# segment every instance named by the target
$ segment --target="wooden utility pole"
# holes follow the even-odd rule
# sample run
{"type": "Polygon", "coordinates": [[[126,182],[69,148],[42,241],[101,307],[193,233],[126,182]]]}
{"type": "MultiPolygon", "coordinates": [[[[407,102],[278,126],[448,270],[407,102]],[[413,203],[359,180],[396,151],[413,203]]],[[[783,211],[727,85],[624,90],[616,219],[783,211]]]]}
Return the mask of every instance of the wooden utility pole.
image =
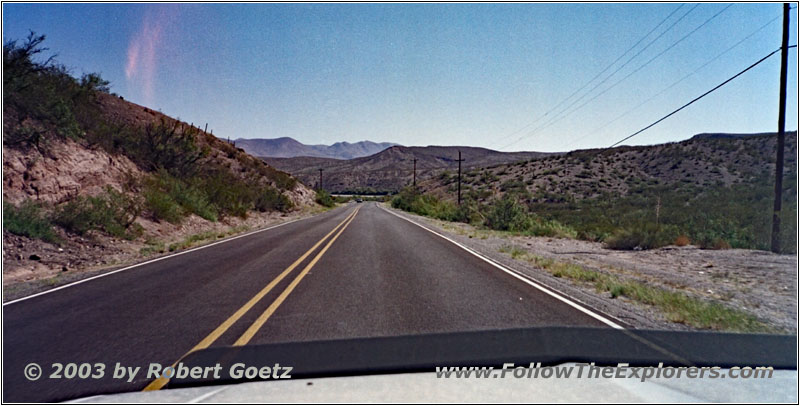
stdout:
{"type": "Polygon", "coordinates": [[[772,226],[771,251],[775,253],[780,253],[780,215],[782,199],[782,184],[784,157],[785,129],[786,102],[787,82],[787,68],[789,27],[790,9],[789,3],[783,4],[783,29],[781,55],[781,67],[780,80],[779,103],[778,131],[777,138],[777,154],[776,163],[774,208],[773,213],[772,226]]]}
{"type": "Polygon", "coordinates": [[[465,161],[461,157],[461,152],[459,149],[458,154],[458,161],[457,159],[458,165],[458,191],[457,202],[459,206],[461,203],[461,162],[465,161]]]}
{"type": "Polygon", "coordinates": [[[656,211],[656,222],[657,228],[660,228],[660,224],[659,220],[661,204],[660,194],[657,198],[656,211]]]}
{"type": "Polygon", "coordinates": [[[319,168],[319,180],[318,189],[321,190],[323,189],[322,184],[322,175],[323,169],[321,168],[319,168]]]}
{"type": "Polygon", "coordinates": [[[416,193],[416,166],[417,160],[415,157],[413,160],[413,188],[416,193]]]}

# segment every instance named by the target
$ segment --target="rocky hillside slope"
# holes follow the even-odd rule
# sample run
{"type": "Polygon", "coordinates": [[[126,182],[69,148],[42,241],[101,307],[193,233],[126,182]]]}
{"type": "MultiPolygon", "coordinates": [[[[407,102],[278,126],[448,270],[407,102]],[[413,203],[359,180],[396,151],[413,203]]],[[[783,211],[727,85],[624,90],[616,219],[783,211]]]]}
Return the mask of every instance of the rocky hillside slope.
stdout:
{"type": "MultiPolygon", "coordinates": [[[[103,145],[104,140],[94,140],[101,135],[86,134],[86,138],[60,137],[46,125],[18,111],[13,104],[5,108],[3,124],[4,139],[3,150],[3,200],[17,205],[28,199],[57,204],[66,202],[77,196],[91,196],[102,193],[108,185],[119,191],[132,179],[139,179],[153,171],[153,163],[134,162],[124,150],[116,151],[103,145]],[[25,142],[13,142],[12,139],[29,128],[40,128],[42,140],[37,147],[25,142]]],[[[191,133],[194,149],[203,152],[194,165],[221,168],[239,179],[246,180],[278,188],[297,206],[313,204],[313,192],[287,174],[274,169],[260,160],[196,127],[108,93],[100,92],[96,94],[96,104],[101,114],[102,125],[111,125],[117,128],[140,129],[143,137],[131,141],[145,143],[156,139],[146,139],[147,128],[169,130],[176,129],[176,137],[191,133]]]]}
{"type": "MultiPolygon", "coordinates": [[[[775,145],[775,133],[731,136],[724,134],[702,134],[685,141],[650,146],[622,147],[607,149],[573,151],[562,155],[547,156],[522,162],[471,169],[464,174],[462,186],[467,190],[475,190],[487,195],[502,194],[509,190],[530,192],[533,201],[543,202],[566,199],[582,200],[606,196],[624,196],[650,186],[685,186],[704,187],[716,185],[728,186],[760,181],[774,177],[775,145]]],[[[787,187],[796,187],[797,145],[797,132],[788,132],[786,139],[784,171],[787,187]]],[[[455,178],[449,174],[439,175],[422,184],[424,190],[446,196],[451,195],[455,178]]]]}
{"type": "Polygon", "coordinates": [[[44,37],[31,34],[25,41],[7,42],[3,48],[3,247],[4,282],[32,280],[91,267],[131,261],[140,257],[173,250],[293,216],[316,206],[314,192],[294,178],[191,124],[127,101],[111,93],[107,82],[95,73],[73,78],[67,69],[50,61],[38,63],[44,37]]]}

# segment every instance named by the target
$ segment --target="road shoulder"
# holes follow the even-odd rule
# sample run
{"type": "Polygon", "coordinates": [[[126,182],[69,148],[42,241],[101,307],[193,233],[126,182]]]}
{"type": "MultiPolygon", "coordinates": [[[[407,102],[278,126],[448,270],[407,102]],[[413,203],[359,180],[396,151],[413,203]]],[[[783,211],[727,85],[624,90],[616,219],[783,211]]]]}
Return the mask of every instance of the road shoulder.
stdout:
{"type": "Polygon", "coordinates": [[[217,223],[202,228],[192,227],[191,220],[182,228],[182,232],[176,233],[166,242],[160,242],[157,249],[152,249],[152,244],[118,240],[95,245],[88,241],[85,248],[95,251],[96,262],[87,262],[83,267],[55,267],[44,264],[48,256],[56,257],[65,255],[65,249],[59,246],[8,234],[4,235],[4,257],[10,254],[6,248],[10,245],[22,245],[35,244],[42,259],[18,258],[17,263],[9,264],[4,258],[3,277],[3,304],[9,302],[85,280],[134,267],[157,260],[213,245],[294,222],[310,218],[332,209],[307,209],[286,213],[265,213],[261,215],[251,215],[248,219],[217,223]]]}
{"type": "MultiPolygon", "coordinates": [[[[554,238],[514,236],[506,233],[477,229],[467,224],[442,221],[391,208],[387,203],[383,208],[427,227],[503,265],[519,272],[539,283],[562,293],[589,307],[618,319],[635,328],[681,330],[702,329],[690,322],[674,321],[675,315],[669,315],[656,306],[648,305],[597,288],[597,281],[582,281],[560,276],[558,272],[538,266],[543,262],[569,266],[574,265],[589,272],[655,287],[669,292],[676,291],[710,303],[721,303],[738,313],[754,314],[770,329],[787,332],[795,331],[789,325],[796,325],[796,314],[790,310],[784,311],[783,307],[796,305],[796,297],[778,301],[769,313],[763,306],[760,313],[733,301],[727,301],[714,297],[710,301],[696,290],[702,285],[681,275],[675,275],[662,271],[662,275],[640,272],[642,268],[630,267],[634,262],[612,261],[619,252],[592,252],[589,247],[575,249],[569,243],[589,245],[593,243],[554,238]],[[691,287],[675,283],[676,278],[685,283],[690,282],[691,287]],[[558,250],[548,250],[547,244],[559,246],[558,250]]],[[[646,253],[654,256],[681,255],[681,260],[692,253],[688,252],[646,253]]],[[[781,258],[776,256],[772,261],[781,263],[787,261],[796,263],[796,258],[781,258]]],[[[728,252],[711,253],[703,252],[702,256],[740,254],[728,252]]],[[[797,278],[785,277],[787,285],[793,283],[796,291],[797,278]]],[[[638,261],[640,253],[625,253],[618,255],[635,255],[638,261]]],[[[716,275],[711,282],[717,282],[720,277],[716,275]]],[[[700,271],[700,277],[709,276],[700,271]]],[[[668,256],[661,261],[670,261],[668,256]]],[[[715,292],[720,284],[714,286],[715,292]]]]}

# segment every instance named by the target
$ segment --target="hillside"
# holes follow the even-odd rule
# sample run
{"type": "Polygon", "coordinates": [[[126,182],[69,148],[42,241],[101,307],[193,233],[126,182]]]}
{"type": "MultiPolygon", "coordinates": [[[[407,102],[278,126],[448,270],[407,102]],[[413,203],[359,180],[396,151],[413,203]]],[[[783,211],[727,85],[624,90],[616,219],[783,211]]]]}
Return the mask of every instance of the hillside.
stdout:
{"type": "Polygon", "coordinates": [[[509,153],[474,147],[442,146],[412,147],[394,146],[373,155],[349,160],[340,160],[325,158],[298,157],[294,158],[262,158],[268,163],[295,176],[307,185],[317,185],[319,177],[319,169],[323,168],[323,185],[325,189],[335,193],[357,192],[362,193],[375,193],[396,192],[413,182],[413,160],[417,159],[416,165],[418,182],[443,170],[457,171],[458,152],[461,151],[463,161],[462,169],[495,165],[533,159],[549,155],[541,152],[513,152],[509,153]]]}
{"type": "MultiPolygon", "coordinates": [[[[546,202],[561,198],[577,200],[595,198],[607,195],[622,196],[638,192],[646,186],[679,187],[707,187],[717,185],[728,186],[758,181],[774,176],[775,133],[731,136],[724,134],[702,134],[682,142],[650,146],[622,147],[606,150],[579,150],[556,156],[549,156],[524,162],[491,166],[469,170],[464,175],[464,185],[469,189],[502,193],[508,190],[526,190],[531,193],[533,202],[546,202]]],[[[786,139],[785,175],[788,180],[796,176],[797,132],[789,132],[786,139]]],[[[427,191],[442,192],[454,181],[453,176],[436,178],[422,185],[427,191]]]]}
{"type": "Polygon", "coordinates": [[[297,216],[300,209],[314,206],[314,193],[291,176],[190,124],[125,100],[111,93],[107,82],[95,73],[75,79],[61,65],[36,62],[34,56],[45,49],[40,46],[45,37],[32,35],[23,42],[11,42],[4,45],[3,94],[3,213],[4,282],[35,279],[45,275],[135,259],[139,256],[170,251],[275,221],[284,216],[297,216]]]}
{"type": "Polygon", "coordinates": [[[340,142],[330,145],[307,145],[288,137],[272,139],[235,139],[235,145],[242,148],[251,155],[262,157],[318,157],[340,159],[349,159],[372,155],[396,144],[384,142],[378,143],[367,141],[362,141],[354,143],[340,142]]]}
{"type": "MultiPolygon", "coordinates": [[[[462,216],[483,216],[506,196],[524,206],[524,211],[545,220],[557,221],[568,230],[560,233],[594,241],[636,241],[630,248],[639,245],[644,238],[653,238],[644,245],[660,246],[671,243],[679,236],[703,246],[768,249],[771,223],[774,181],[775,133],[730,136],[726,134],[700,135],[685,141],[658,145],[575,151],[561,155],[544,157],[523,162],[470,169],[463,176],[462,190],[469,213],[462,216]]],[[[797,174],[797,131],[787,133],[785,151],[782,232],[785,252],[796,252],[797,174]]],[[[442,172],[419,184],[422,191],[445,201],[455,201],[457,181],[451,172],[442,172]]]]}

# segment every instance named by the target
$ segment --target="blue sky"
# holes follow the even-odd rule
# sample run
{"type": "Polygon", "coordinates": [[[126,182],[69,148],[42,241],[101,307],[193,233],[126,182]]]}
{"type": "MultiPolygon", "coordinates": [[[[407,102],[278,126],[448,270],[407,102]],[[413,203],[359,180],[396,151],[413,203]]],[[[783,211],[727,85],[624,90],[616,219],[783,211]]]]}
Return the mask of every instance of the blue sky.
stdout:
{"type": "MultiPolygon", "coordinates": [[[[407,145],[472,145],[496,149],[555,151],[608,146],[657,119],[718,84],[780,46],[780,4],[649,4],[8,4],[3,5],[3,41],[25,37],[30,29],[47,36],[46,44],[73,73],[98,72],[112,83],[112,90],[128,99],[190,122],[208,124],[217,136],[236,138],[272,138],[288,136],[309,144],[364,140],[389,141],[407,145]],[[669,15],[669,19],[583,90],[591,89],[635,54],[641,53],[581,100],[582,93],[557,105],[617,59],[669,15]],[[697,69],[747,36],[746,40],[703,67],[697,69]],[[694,30],[696,31],[656,58],[659,54],[694,30]]],[[[625,144],[649,144],[681,140],[701,132],[755,132],[777,130],[779,55],[775,55],[733,82],[625,144]]],[[[787,130],[797,129],[797,50],[790,51],[787,130]]],[[[792,11],[791,45],[796,43],[797,13],[792,11]]]]}

